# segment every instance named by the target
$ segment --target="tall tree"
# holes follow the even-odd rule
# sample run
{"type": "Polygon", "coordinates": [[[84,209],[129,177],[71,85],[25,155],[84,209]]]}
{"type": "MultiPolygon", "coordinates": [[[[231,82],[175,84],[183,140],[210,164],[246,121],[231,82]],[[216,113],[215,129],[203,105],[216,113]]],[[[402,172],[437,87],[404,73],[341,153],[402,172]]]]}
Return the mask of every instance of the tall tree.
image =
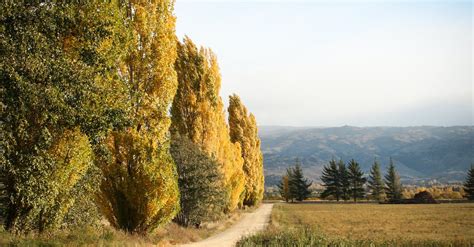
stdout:
{"type": "Polygon", "coordinates": [[[1,168],[6,197],[5,227],[12,231],[44,230],[58,227],[75,202],[74,195],[83,195],[79,187],[84,185],[83,178],[92,167],[90,142],[96,142],[98,134],[111,125],[110,119],[118,116],[119,111],[112,109],[112,104],[104,99],[108,98],[109,93],[103,85],[105,81],[115,82],[117,77],[116,62],[121,53],[120,35],[121,23],[117,22],[120,12],[116,2],[91,1],[66,3],[54,1],[11,1],[0,4],[0,54],[2,58],[0,62],[0,80],[2,81],[0,90],[1,124],[2,139],[0,145],[2,159],[1,168]]]}
{"type": "Polygon", "coordinates": [[[173,0],[142,1],[130,0],[123,3],[123,11],[125,15],[121,21],[127,25],[126,31],[130,33],[130,40],[125,59],[119,63],[119,74],[126,85],[127,94],[124,99],[128,113],[129,125],[125,128],[112,130],[101,143],[101,147],[97,149],[96,160],[104,175],[98,196],[98,203],[101,210],[112,226],[128,232],[141,233],[146,233],[161,225],[170,221],[176,214],[179,208],[179,197],[176,167],[169,152],[169,130],[170,120],[168,114],[168,110],[177,88],[176,72],[173,68],[176,58],[175,18],[173,14],[173,0]]]}
{"type": "Polygon", "coordinates": [[[381,173],[380,168],[380,166],[377,160],[374,160],[374,163],[371,168],[368,183],[368,187],[370,190],[372,196],[378,201],[379,201],[383,200],[385,196],[384,191],[384,187],[385,187],[381,173]]]}
{"type": "Polygon", "coordinates": [[[240,145],[231,141],[224,113],[224,106],[219,94],[221,83],[221,79],[216,57],[209,49],[198,49],[194,43],[187,36],[182,43],[178,43],[178,58],[175,64],[175,68],[178,76],[178,87],[176,96],[171,109],[172,119],[172,132],[188,138],[192,141],[200,146],[202,150],[210,156],[215,158],[221,165],[222,173],[224,174],[223,185],[227,190],[228,200],[226,211],[233,211],[243,200],[243,192],[245,188],[245,179],[243,169],[243,161],[240,145]]]}
{"type": "Polygon", "coordinates": [[[229,117],[229,125],[231,141],[235,143],[239,143],[241,147],[241,151],[244,162],[243,169],[245,176],[245,193],[243,201],[243,204],[250,206],[257,205],[263,198],[264,186],[263,163],[263,157],[260,146],[261,142],[258,133],[256,120],[253,114],[248,114],[246,107],[242,103],[239,97],[234,94],[229,97],[229,105],[228,109],[229,117]]]}
{"type": "Polygon", "coordinates": [[[299,160],[297,158],[295,166],[291,168],[291,172],[289,178],[289,183],[290,193],[291,197],[297,200],[298,201],[302,201],[306,199],[310,196],[311,192],[309,188],[313,182],[309,182],[304,176],[299,160]]]}
{"type": "Polygon", "coordinates": [[[347,168],[343,160],[341,158],[338,163],[338,169],[337,178],[340,189],[341,197],[344,200],[349,200],[350,198],[350,190],[349,192],[350,187],[350,183],[348,177],[348,173],[347,168]]]}
{"type": "Polygon", "coordinates": [[[186,138],[175,135],[172,140],[171,153],[176,164],[179,176],[178,181],[180,193],[180,211],[175,219],[180,225],[187,226],[194,226],[199,227],[202,222],[214,220],[218,219],[221,215],[226,204],[226,199],[225,190],[220,182],[223,178],[218,163],[200,150],[199,146],[195,144],[186,138]]]}
{"type": "Polygon", "coordinates": [[[468,172],[466,180],[464,184],[464,190],[466,194],[466,197],[470,200],[474,200],[474,165],[471,165],[471,167],[468,172]]]}
{"type": "Polygon", "coordinates": [[[355,203],[359,198],[364,198],[365,194],[364,187],[362,186],[366,183],[366,178],[362,176],[364,175],[360,168],[359,164],[353,159],[349,162],[348,166],[347,179],[350,185],[349,186],[349,191],[355,203]]]}
{"type": "Polygon", "coordinates": [[[402,186],[400,181],[400,177],[394,166],[392,158],[390,158],[389,166],[387,174],[385,176],[385,184],[386,184],[385,188],[385,192],[389,200],[398,200],[402,198],[402,186]]]}
{"type": "Polygon", "coordinates": [[[288,172],[287,170],[287,174],[283,175],[279,184],[278,183],[279,192],[282,198],[288,203],[291,198],[289,186],[289,179],[288,172]]]}
{"type": "Polygon", "coordinates": [[[342,195],[341,186],[341,184],[339,180],[339,175],[338,166],[335,160],[333,158],[329,163],[328,165],[324,166],[322,174],[321,179],[325,188],[321,195],[322,198],[326,198],[329,196],[333,196],[335,197],[337,201],[339,201],[342,195]]]}

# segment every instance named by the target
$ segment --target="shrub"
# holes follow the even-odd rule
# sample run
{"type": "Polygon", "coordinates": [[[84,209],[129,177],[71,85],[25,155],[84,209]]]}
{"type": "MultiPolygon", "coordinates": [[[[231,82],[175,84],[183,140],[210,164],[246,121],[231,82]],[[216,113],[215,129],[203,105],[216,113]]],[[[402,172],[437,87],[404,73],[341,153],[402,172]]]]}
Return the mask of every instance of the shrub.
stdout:
{"type": "Polygon", "coordinates": [[[431,194],[427,191],[422,191],[415,194],[413,200],[418,203],[437,203],[436,201],[431,194]]]}
{"type": "Polygon", "coordinates": [[[185,137],[180,137],[177,135],[173,137],[171,148],[171,154],[177,166],[178,174],[178,184],[180,192],[180,211],[174,220],[179,224],[185,226],[193,225],[198,227],[202,222],[207,221],[216,220],[221,216],[226,204],[226,192],[222,184],[222,174],[219,167],[219,163],[200,150],[198,146],[185,137]]]}

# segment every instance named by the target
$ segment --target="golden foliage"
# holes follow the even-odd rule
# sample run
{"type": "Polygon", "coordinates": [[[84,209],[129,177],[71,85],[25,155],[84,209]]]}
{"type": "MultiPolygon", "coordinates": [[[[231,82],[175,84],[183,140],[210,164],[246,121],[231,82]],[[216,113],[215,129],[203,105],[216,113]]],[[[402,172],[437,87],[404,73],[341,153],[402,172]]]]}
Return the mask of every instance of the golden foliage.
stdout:
{"type": "Polygon", "coordinates": [[[183,42],[178,44],[178,58],[175,65],[178,76],[178,88],[171,111],[172,115],[172,132],[185,136],[201,147],[203,151],[216,159],[222,166],[222,171],[224,175],[224,179],[223,184],[227,189],[229,196],[227,210],[232,211],[238,206],[245,185],[243,170],[242,172],[243,161],[241,154],[240,146],[231,142],[229,134],[229,129],[226,123],[225,118],[223,102],[219,95],[221,80],[217,59],[211,50],[202,48],[198,49],[194,43],[186,36],[183,42]]]}
{"type": "Polygon", "coordinates": [[[173,13],[173,1],[167,0],[146,1],[130,0],[124,6],[126,14],[124,21],[129,24],[130,40],[128,54],[119,67],[121,78],[124,82],[128,94],[123,100],[128,103],[127,110],[131,124],[125,129],[112,131],[103,143],[97,161],[104,174],[104,178],[101,185],[101,192],[98,196],[98,202],[102,211],[113,226],[131,232],[144,233],[170,221],[177,213],[179,206],[179,197],[176,168],[174,163],[169,153],[169,130],[170,120],[168,114],[169,106],[176,92],[177,82],[176,73],[173,66],[176,59],[175,20],[173,13]]]}
{"type": "Polygon", "coordinates": [[[289,176],[287,175],[283,175],[281,179],[281,181],[279,185],[278,184],[279,192],[280,194],[283,199],[288,203],[291,198],[289,184],[289,176]]]}
{"type": "Polygon", "coordinates": [[[92,164],[92,149],[88,137],[77,129],[73,130],[65,130],[54,142],[48,152],[48,153],[55,165],[55,169],[51,171],[46,179],[54,182],[50,185],[49,194],[53,194],[52,206],[47,210],[43,210],[40,214],[40,230],[44,227],[49,227],[60,224],[67,213],[76,200],[75,196],[72,192],[74,188],[83,177],[92,164]]]}
{"type": "Polygon", "coordinates": [[[253,114],[249,115],[246,108],[242,103],[239,97],[235,94],[229,97],[229,105],[228,109],[229,115],[229,124],[231,141],[235,143],[239,143],[241,147],[241,154],[244,160],[243,170],[246,176],[245,193],[243,200],[244,205],[252,206],[258,204],[263,198],[264,186],[263,163],[263,156],[260,147],[260,140],[258,136],[258,132],[256,120],[253,114]]]}
{"type": "Polygon", "coordinates": [[[87,134],[90,140],[95,140],[96,135],[109,125],[109,117],[114,114],[107,103],[100,100],[104,94],[97,82],[104,77],[115,77],[117,70],[115,66],[118,46],[106,46],[114,39],[116,30],[121,30],[116,20],[117,8],[117,1],[76,1],[72,2],[40,1],[33,2],[13,1],[0,5],[0,27],[2,39],[2,57],[0,68],[2,79],[0,90],[1,107],[0,172],[1,185],[8,200],[0,200],[6,229],[14,232],[43,231],[47,227],[58,226],[65,213],[73,202],[71,194],[84,192],[84,188],[90,185],[84,177],[94,172],[90,168],[89,140],[82,134],[87,134]]]}
{"type": "Polygon", "coordinates": [[[175,215],[178,209],[178,202],[179,194],[176,181],[177,177],[176,170],[166,148],[149,144],[156,143],[154,135],[146,135],[131,128],[126,131],[114,132],[108,137],[106,146],[111,155],[107,156],[100,156],[101,168],[105,177],[101,185],[101,192],[98,196],[99,205],[105,216],[114,227],[131,232],[147,232],[171,220],[175,215]]]}
{"type": "Polygon", "coordinates": [[[403,194],[405,198],[413,198],[414,195],[419,192],[426,191],[430,193],[433,197],[435,199],[459,200],[464,198],[464,191],[462,187],[463,186],[451,186],[447,185],[449,186],[433,186],[426,188],[428,187],[410,187],[404,188],[403,194]]]}
{"type": "Polygon", "coordinates": [[[127,7],[127,21],[130,21],[131,38],[128,55],[124,62],[120,67],[120,73],[127,84],[129,93],[128,98],[129,106],[131,109],[131,118],[135,126],[140,126],[153,133],[158,140],[163,140],[168,138],[168,129],[170,124],[170,120],[168,116],[168,108],[173,99],[176,92],[177,84],[176,72],[173,67],[176,57],[175,18],[173,14],[173,5],[174,1],[170,0],[140,1],[138,0],[130,0],[127,7]]]}
{"type": "Polygon", "coordinates": [[[79,129],[73,130],[66,130],[55,142],[50,148],[49,153],[51,154],[56,165],[56,168],[50,178],[60,184],[62,190],[68,190],[72,188],[87,170],[92,161],[92,150],[87,136],[81,133],[79,129]]]}

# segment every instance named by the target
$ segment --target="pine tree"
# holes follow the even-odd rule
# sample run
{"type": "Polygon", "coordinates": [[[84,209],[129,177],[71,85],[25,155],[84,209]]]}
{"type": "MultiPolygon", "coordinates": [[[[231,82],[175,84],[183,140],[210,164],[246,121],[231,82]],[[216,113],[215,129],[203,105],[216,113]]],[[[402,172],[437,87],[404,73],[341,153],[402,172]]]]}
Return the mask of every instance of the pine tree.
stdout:
{"type": "Polygon", "coordinates": [[[13,232],[40,231],[58,228],[75,203],[75,197],[84,195],[83,187],[88,187],[85,177],[93,168],[92,163],[91,144],[95,143],[102,132],[112,125],[112,118],[121,118],[118,110],[113,108],[113,103],[107,101],[110,92],[103,86],[105,82],[115,83],[118,74],[115,65],[122,51],[120,32],[123,26],[119,21],[120,12],[116,2],[92,1],[67,3],[55,1],[11,1],[0,4],[1,55],[0,68],[0,99],[1,139],[0,143],[2,180],[5,186],[4,191],[7,198],[6,207],[5,228],[13,232]]]}
{"type": "Polygon", "coordinates": [[[288,196],[292,203],[296,199],[297,195],[297,189],[296,184],[294,181],[294,171],[293,167],[288,167],[286,170],[286,175],[288,178],[288,196]]]}
{"type": "Polygon", "coordinates": [[[350,187],[350,183],[348,177],[348,172],[343,160],[341,159],[338,164],[338,169],[337,178],[341,195],[341,199],[345,200],[349,200],[350,198],[350,190],[349,192],[350,187]]]}
{"type": "Polygon", "coordinates": [[[279,184],[278,183],[279,192],[282,198],[287,202],[291,199],[290,195],[289,184],[289,178],[288,174],[284,175],[283,175],[279,184]]]}
{"type": "Polygon", "coordinates": [[[225,118],[223,101],[219,95],[221,83],[221,79],[216,57],[209,49],[199,48],[193,43],[187,36],[182,43],[178,43],[178,59],[176,60],[175,67],[178,77],[178,89],[171,108],[172,122],[171,131],[187,138],[200,146],[202,150],[210,156],[215,158],[221,165],[222,172],[224,175],[223,182],[224,186],[227,190],[228,200],[226,211],[232,211],[243,202],[244,197],[242,192],[245,190],[245,178],[243,170],[244,161],[239,143],[232,143],[225,118]]]}
{"type": "Polygon", "coordinates": [[[466,180],[464,184],[464,191],[466,194],[466,198],[467,196],[468,200],[474,200],[474,165],[471,165],[471,167],[468,172],[466,180]]]}
{"type": "Polygon", "coordinates": [[[168,114],[170,104],[176,92],[177,84],[176,72],[173,68],[176,58],[175,20],[172,0],[144,1],[130,0],[123,3],[122,11],[125,15],[120,22],[126,23],[127,27],[124,31],[129,33],[130,39],[126,56],[119,63],[120,78],[125,82],[127,95],[122,99],[126,104],[129,123],[125,128],[116,128],[104,138],[96,152],[96,162],[102,171],[104,177],[101,184],[97,202],[102,212],[113,227],[129,232],[144,234],[172,220],[179,210],[179,201],[178,180],[176,167],[169,152],[169,130],[170,120],[168,114]]]}
{"type": "Polygon", "coordinates": [[[381,173],[380,168],[380,166],[376,159],[375,161],[374,159],[374,163],[371,168],[368,183],[368,188],[370,189],[371,193],[371,194],[377,201],[381,201],[385,197],[384,190],[385,185],[384,184],[381,173]]]}
{"type": "Polygon", "coordinates": [[[218,163],[200,150],[199,146],[195,144],[186,138],[175,135],[172,140],[171,153],[177,166],[178,174],[178,181],[180,193],[180,211],[174,220],[184,226],[194,226],[199,227],[202,222],[216,220],[220,217],[226,204],[226,193],[221,183],[222,179],[222,175],[218,163]]]}
{"type": "Polygon", "coordinates": [[[310,185],[311,187],[312,182],[308,182],[308,181],[304,176],[299,160],[297,158],[295,166],[291,168],[291,172],[289,178],[289,185],[291,197],[297,200],[298,201],[302,201],[308,198],[311,193],[309,189],[310,185]]]}
{"type": "Polygon", "coordinates": [[[241,147],[242,158],[244,159],[243,169],[246,181],[245,186],[245,193],[243,203],[244,205],[253,206],[258,204],[263,198],[264,186],[263,163],[263,157],[260,146],[261,141],[258,135],[258,132],[256,120],[253,114],[248,114],[246,107],[242,103],[239,97],[234,94],[229,97],[229,105],[228,109],[229,117],[229,125],[231,141],[235,143],[239,143],[241,147]]]}
{"type": "Polygon", "coordinates": [[[366,180],[367,179],[362,176],[364,175],[360,168],[359,164],[353,159],[349,162],[348,166],[347,179],[350,185],[349,186],[349,191],[355,203],[359,198],[364,198],[365,194],[365,192],[363,186],[365,184],[366,180]]]}
{"type": "Polygon", "coordinates": [[[341,190],[341,185],[339,180],[339,176],[338,167],[336,162],[333,158],[326,167],[324,166],[322,174],[321,179],[325,188],[321,195],[322,198],[326,198],[329,196],[333,196],[335,197],[337,201],[339,201],[342,195],[341,190]]]}
{"type": "Polygon", "coordinates": [[[399,174],[397,172],[393,163],[393,161],[391,157],[390,159],[389,168],[387,173],[385,176],[385,184],[386,184],[385,188],[385,192],[389,200],[400,200],[402,197],[402,186],[400,180],[399,174]]]}

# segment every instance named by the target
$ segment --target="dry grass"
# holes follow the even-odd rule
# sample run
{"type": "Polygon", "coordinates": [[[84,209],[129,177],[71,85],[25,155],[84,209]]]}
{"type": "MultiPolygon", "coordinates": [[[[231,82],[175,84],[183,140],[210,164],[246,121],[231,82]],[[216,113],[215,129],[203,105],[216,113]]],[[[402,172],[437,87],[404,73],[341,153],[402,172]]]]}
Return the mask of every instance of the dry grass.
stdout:
{"type": "Polygon", "coordinates": [[[125,234],[125,233],[106,227],[99,229],[91,227],[87,227],[81,229],[52,232],[48,232],[40,235],[38,234],[32,233],[25,235],[13,235],[0,229],[0,246],[133,246],[146,246],[150,246],[152,245],[148,238],[136,235],[125,234]]]}
{"type": "Polygon", "coordinates": [[[279,204],[274,207],[272,215],[272,225],[277,228],[293,228],[307,226],[331,238],[355,240],[390,241],[402,240],[407,241],[425,241],[474,242],[474,203],[460,203],[458,204],[402,205],[356,204],[279,204]]]}
{"type": "Polygon", "coordinates": [[[67,230],[45,233],[40,235],[32,233],[31,234],[19,236],[8,233],[0,226],[0,246],[165,246],[163,247],[192,242],[199,241],[226,229],[240,219],[243,213],[254,210],[254,208],[249,208],[244,210],[238,210],[220,221],[211,223],[205,224],[199,229],[182,227],[174,223],[171,223],[145,236],[127,234],[107,226],[99,228],[88,227],[74,230],[67,230]]]}

